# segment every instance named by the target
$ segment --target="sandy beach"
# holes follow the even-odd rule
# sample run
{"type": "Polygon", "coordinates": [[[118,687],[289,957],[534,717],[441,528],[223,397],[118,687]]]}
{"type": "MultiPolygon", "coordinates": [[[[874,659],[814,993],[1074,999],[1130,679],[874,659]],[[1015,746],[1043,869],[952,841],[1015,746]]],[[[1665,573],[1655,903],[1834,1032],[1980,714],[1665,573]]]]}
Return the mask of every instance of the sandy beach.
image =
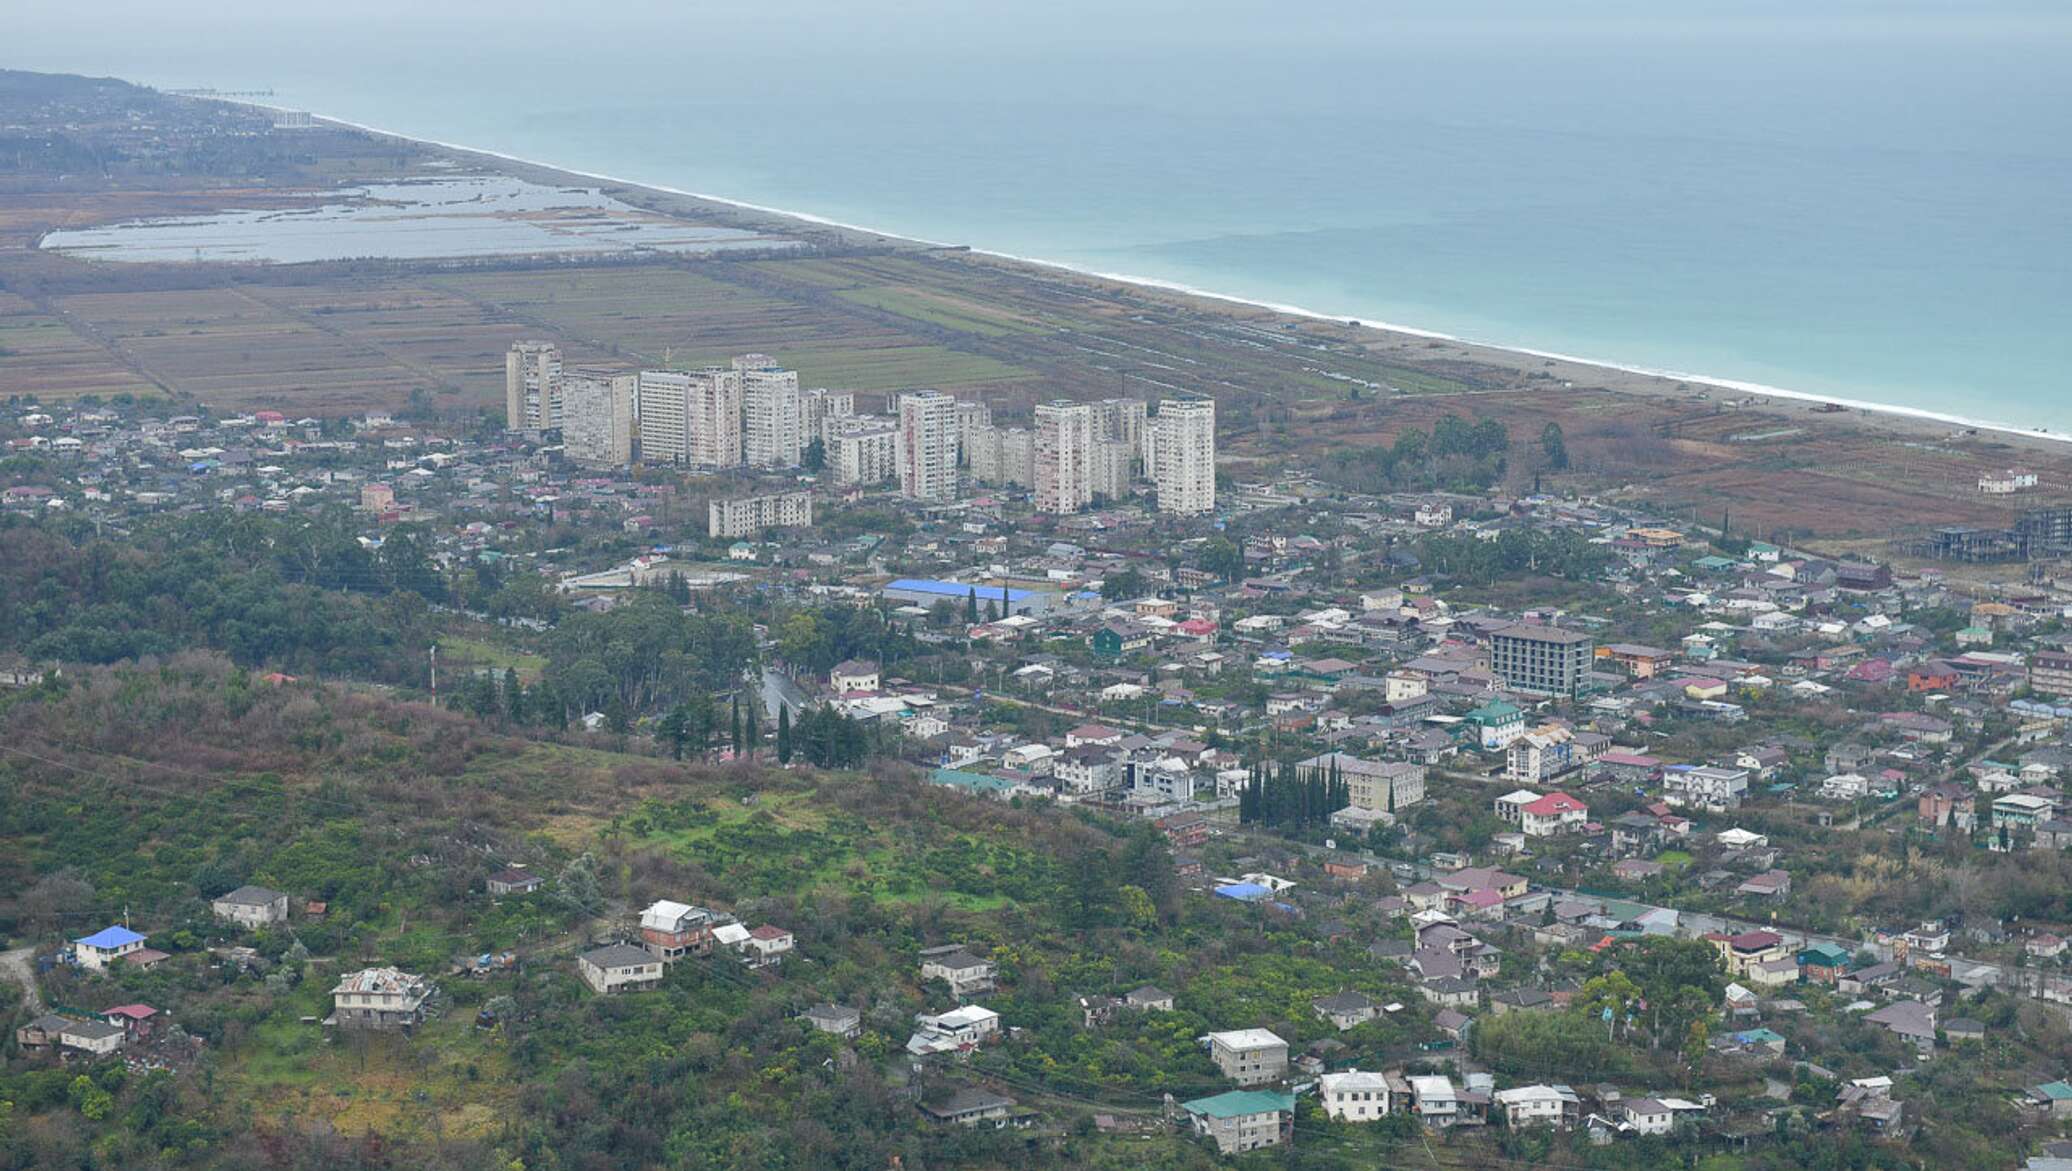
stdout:
{"type": "Polygon", "coordinates": [[[552,184],[596,186],[631,205],[725,227],[791,236],[824,247],[907,249],[954,252],[974,263],[1000,266],[1102,292],[1280,328],[1294,328],[1355,343],[1412,363],[1460,363],[1555,381],[1560,385],[1688,402],[1715,402],[1791,415],[1795,424],[1853,427],[1920,441],[1986,435],[2036,453],[2072,458],[2072,437],[1986,420],[1692,374],[1658,371],[1602,360],[1482,343],[1406,325],[1362,321],[1311,308],[1259,302],[1235,293],[1194,289],[1148,278],[1095,272],[1036,258],[993,252],[971,245],[913,239],[795,211],[584,172],[465,145],[427,140],[326,116],[323,121],[403,142],[472,166],[552,184]]]}

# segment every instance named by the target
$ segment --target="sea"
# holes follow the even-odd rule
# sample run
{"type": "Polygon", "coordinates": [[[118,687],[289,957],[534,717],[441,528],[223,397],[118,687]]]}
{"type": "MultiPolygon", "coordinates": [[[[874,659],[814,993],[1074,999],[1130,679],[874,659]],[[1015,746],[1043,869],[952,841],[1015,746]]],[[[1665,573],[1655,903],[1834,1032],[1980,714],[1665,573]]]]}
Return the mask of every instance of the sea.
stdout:
{"type": "Polygon", "coordinates": [[[169,88],[272,92],[262,100],[417,136],[937,241],[1470,340],[2059,434],[2072,431],[2072,7],[2061,0],[1595,0],[1410,3],[1399,0],[605,0],[363,0],[351,5],[12,0],[0,66],[116,76],[169,88]]]}

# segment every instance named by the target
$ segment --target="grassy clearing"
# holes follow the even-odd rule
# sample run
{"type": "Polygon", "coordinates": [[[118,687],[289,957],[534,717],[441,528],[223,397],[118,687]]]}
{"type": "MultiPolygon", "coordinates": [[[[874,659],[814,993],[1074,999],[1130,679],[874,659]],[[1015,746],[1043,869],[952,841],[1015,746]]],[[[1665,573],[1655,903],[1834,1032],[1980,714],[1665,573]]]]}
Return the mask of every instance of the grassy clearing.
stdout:
{"type": "Polygon", "coordinates": [[[842,289],[836,295],[847,301],[946,328],[988,337],[995,337],[1034,331],[1035,327],[1009,314],[985,308],[952,298],[931,295],[916,289],[893,286],[842,289]]]}
{"type": "Polygon", "coordinates": [[[515,669],[523,681],[529,684],[538,681],[546,664],[546,657],[480,639],[451,636],[439,638],[439,648],[448,658],[450,667],[458,670],[476,667],[492,667],[498,670],[515,669]]]}

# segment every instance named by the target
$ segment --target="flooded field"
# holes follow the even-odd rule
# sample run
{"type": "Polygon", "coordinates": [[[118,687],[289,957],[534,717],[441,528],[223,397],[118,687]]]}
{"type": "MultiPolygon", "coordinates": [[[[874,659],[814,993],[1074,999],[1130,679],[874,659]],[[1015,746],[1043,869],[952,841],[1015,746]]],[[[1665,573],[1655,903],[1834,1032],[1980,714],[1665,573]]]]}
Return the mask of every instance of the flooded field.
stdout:
{"type": "Polygon", "coordinates": [[[420,260],[553,255],[606,255],[645,252],[684,254],[796,247],[796,241],[742,230],[692,224],[636,209],[593,188],[548,186],[502,176],[458,176],[351,187],[317,197],[309,206],[142,220],[48,233],[39,241],[42,248],[86,259],[138,262],[298,263],[360,259],[420,260]]]}

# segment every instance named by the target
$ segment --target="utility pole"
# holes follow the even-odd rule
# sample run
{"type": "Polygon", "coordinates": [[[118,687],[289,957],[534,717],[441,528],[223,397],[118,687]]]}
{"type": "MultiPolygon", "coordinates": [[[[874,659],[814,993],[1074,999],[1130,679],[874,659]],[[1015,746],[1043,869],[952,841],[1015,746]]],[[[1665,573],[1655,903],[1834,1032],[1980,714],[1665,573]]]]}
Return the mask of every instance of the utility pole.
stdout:
{"type": "Polygon", "coordinates": [[[430,663],[430,680],[432,699],[436,707],[438,695],[437,686],[437,662],[436,658],[437,646],[435,642],[429,647],[430,663]]]}

